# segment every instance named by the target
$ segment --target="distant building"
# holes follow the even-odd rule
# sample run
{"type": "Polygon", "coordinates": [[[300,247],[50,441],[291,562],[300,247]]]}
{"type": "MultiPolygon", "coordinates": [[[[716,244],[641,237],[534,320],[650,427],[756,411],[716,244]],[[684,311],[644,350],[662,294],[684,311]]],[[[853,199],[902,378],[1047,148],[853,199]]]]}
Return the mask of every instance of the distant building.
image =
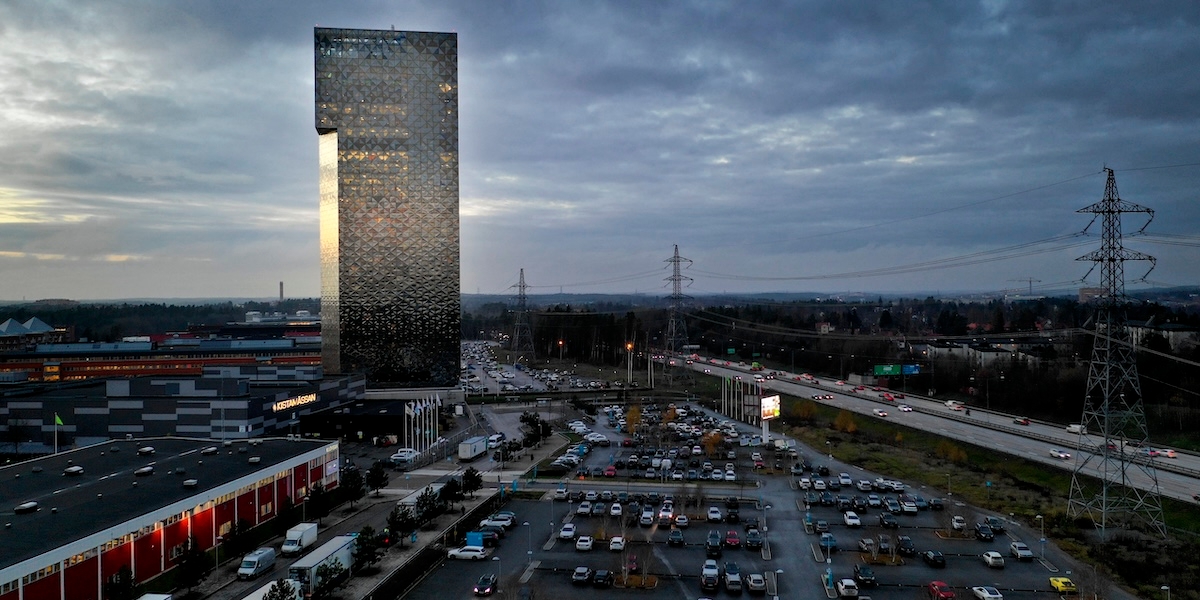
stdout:
{"type": "Polygon", "coordinates": [[[1144,345],[1146,336],[1153,334],[1161,335],[1167,342],[1173,352],[1181,350],[1194,348],[1200,338],[1200,331],[1196,327],[1175,323],[1156,324],[1152,319],[1148,321],[1128,321],[1126,326],[1130,336],[1130,341],[1137,346],[1144,345]]]}
{"type": "Polygon", "coordinates": [[[827,322],[817,322],[816,325],[816,332],[819,334],[829,334],[835,331],[836,329],[831,323],[827,322]]]}
{"type": "Polygon", "coordinates": [[[460,328],[460,266],[457,33],[440,33],[316,28],[315,33],[315,117],[319,143],[322,363],[328,374],[364,373],[372,387],[447,388],[457,384],[460,328]]]}
{"type": "Polygon", "coordinates": [[[1085,287],[1078,290],[1078,299],[1079,303],[1084,304],[1089,303],[1097,299],[1104,294],[1105,290],[1101,287],[1085,287]]]}
{"type": "Polygon", "coordinates": [[[22,323],[10,318],[0,322],[0,352],[22,351],[41,343],[55,343],[69,340],[73,334],[69,328],[57,328],[49,325],[36,317],[31,317],[22,323]]]}

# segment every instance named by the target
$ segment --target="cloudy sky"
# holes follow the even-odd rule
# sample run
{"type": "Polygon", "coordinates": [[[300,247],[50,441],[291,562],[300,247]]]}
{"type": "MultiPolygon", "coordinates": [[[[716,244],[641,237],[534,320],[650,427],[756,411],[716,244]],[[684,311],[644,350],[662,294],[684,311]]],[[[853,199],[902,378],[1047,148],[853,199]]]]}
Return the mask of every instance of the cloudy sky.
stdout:
{"type": "MultiPolygon", "coordinates": [[[[283,280],[289,297],[319,295],[316,153],[313,107],[313,26],[458,32],[460,72],[462,291],[504,294],[523,267],[532,291],[669,293],[663,280],[674,243],[692,264],[692,294],[728,291],[996,291],[1015,287],[1075,288],[1090,266],[1073,259],[1097,247],[1097,237],[1078,237],[1090,218],[1074,211],[1103,198],[1105,165],[1116,170],[1121,198],[1153,208],[1157,219],[1127,246],[1159,257],[1152,285],[1198,284],[1200,213],[1200,4],[1189,2],[759,2],[707,0],[692,2],[292,1],[0,1],[0,298],[272,297],[283,280]]],[[[1124,229],[1136,232],[1143,220],[1131,214],[1124,229]]],[[[1126,268],[1131,280],[1146,270],[1135,263],[1126,268]]]]}

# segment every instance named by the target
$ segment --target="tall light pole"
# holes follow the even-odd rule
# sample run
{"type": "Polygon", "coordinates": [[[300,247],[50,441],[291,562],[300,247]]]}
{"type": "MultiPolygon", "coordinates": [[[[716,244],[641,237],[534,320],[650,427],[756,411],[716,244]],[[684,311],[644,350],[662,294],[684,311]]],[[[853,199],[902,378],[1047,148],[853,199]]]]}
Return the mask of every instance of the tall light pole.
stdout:
{"type": "Polygon", "coordinates": [[[774,600],[778,600],[779,596],[779,585],[781,578],[782,574],[784,573],[784,569],[778,569],[775,571],[776,577],[776,592],[774,596],[774,600]]]}
{"type": "Polygon", "coordinates": [[[497,588],[501,587],[500,586],[500,581],[502,577],[502,562],[500,556],[494,556],[492,560],[497,562],[497,588]]]}
{"type": "Polygon", "coordinates": [[[1167,598],[1167,600],[1171,600],[1171,589],[1169,585],[1162,585],[1160,588],[1161,590],[1166,592],[1167,598]]]}
{"type": "Polygon", "coordinates": [[[523,522],[523,526],[527,528],[528,539],[527,560],[527,564],[531,564],[532,560],[532,528],[529,522],[523,522]]]}
{"type": "Polygon", "coordinates": [[[626,346],[627,352],[627,386],[632,386],[632,377],[633,369],[632,356],[632,352],[634,344],[631,342],[627,342],[626,346]]]}
{"type": "Polygon", "coordinates": [[[558,345],[560,353],[560,362],[562,361],[563,357],[564,341],[561,339],[558,340],[558,345]]]}
{"type": "Polygon", "coordinates": [[[946,474],[947,478],[947,495],[948,497],[952,495],[951,486],[951,474],[948,473],[946,474]]]}
{"type": "Polygon", "coordinates": [[[1041,528],[1040,544],[1041,548],[1041,558],[1044,562],[1045,558],[1045,546],[1046,540],[1044,526],[1044,519],[1043,515],[1035,515],[1035,519],[1039,521],[1041,528]]]}

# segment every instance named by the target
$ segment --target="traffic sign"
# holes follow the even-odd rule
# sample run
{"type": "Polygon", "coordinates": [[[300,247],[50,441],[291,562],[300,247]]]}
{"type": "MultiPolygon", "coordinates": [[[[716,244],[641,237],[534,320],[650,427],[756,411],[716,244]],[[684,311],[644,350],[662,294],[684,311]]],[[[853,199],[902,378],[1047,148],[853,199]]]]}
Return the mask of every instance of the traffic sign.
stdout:
{"type": "Polygon", "coordinates": [[[900,375],[902,374],[900,365],[874,365],[874,375],[879,376],[900,375]]]}
{"type": "Polygon", "coordinates": [[[916,364],[912,364],[908,365],[902,365],[902,375],[917,375],[921,373],[920,365],[916,364]]]}

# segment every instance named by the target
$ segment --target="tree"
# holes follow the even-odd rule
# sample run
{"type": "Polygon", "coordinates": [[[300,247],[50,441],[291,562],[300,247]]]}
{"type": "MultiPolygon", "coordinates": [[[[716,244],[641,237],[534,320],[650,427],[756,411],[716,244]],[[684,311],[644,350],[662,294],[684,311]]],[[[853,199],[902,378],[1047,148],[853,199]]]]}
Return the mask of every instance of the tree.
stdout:
{"type": "Polygon", "coordinates": [[[439,500],[442,504],[449,504],[462,500],[464,495],[462,490],[462,486],[458,479],[452,478],[445,483],[438,496],[439,500]]]}
{"type": "Polygon", "coordinates": [[[134,584],[132,571],[129,566],[123,565],[104,585],[104,600],[133,600],[134,584]]]}
{"type": "Polygon", "coordinates": [[[375,461],[366,473],[366,484],[378,497],[380,489],[387,486],[389,482],[389,477],[384,465],[383,461],[375,461]]]}
{"type": "Polygon", "coordinates": [[[176,583],[190,592],[195,585],[199,583],[212,566],[212,561],[207,554],[201,550],[196,537],[190,537],[186,540],[184,550],[176,560],[176,583]]]}
{"type": "Polygon", "coordinates": [[[835,419],[834,424],[835,429],[847,433],[855,433],[857,430],[857,424],[853,416],[849,411],[841,410],[835,419]]]}
{"type": "Polygon", "coordinates": [[[323,597],[329,594],[346,571],[346,567],[342,564],[340,560],[335,558],[331,563],[321,565],[317,568],[314,587],[314,595],[323,597]]]}
{"type": "Polygon", "coordinates": [[[308,498],[306,502],[307,506],[306,511],[310,518],[315,518],[319,521],[327,514],[328,494],[323,485],[316,483],[311,487],[308,498]]]}
{"type": "Polygon", "coordinates": [[[355,549],[353,555],[355,568],[360,568],[374,564],[380,560],[378,551],[380,547],[379,538],[372,526],[367,525],[361,529],[356,540],[355,549]]]}
{"type": "Polygon", "coordinates": [[[474,497],[475,492],[482,488],[483,481],[483,477],[481,473],[473,467],[468,467],[462,476],[462,491],[474,497]]]}
{"type": "Polygon", "coordinates": [[[355,502],[361,499],[365,494],[365,483],[362,474],[356,469],[345,472],[341,478],[340,484],[347,498],[351,503],[352,508],[355,502]]]}
{"type": "Polygon", "coordinates": [[[233,522],[228,532],[224,536],[224,544],[231,556],[243,554],[250,551],[250,546],[253,541],[248,534],[251,527],[249,523],[243,519],[239,519],[233,522]]]}
{"type": "Polygon", "coordinates": [[[416,502],[415,513],[416,518],[419,523],[427,522],[440,513],[440,506],[438,494],[431,486],[425,488],[418,497],[416,502]]]}
{"type": "Polygon", "coordinates": [[[297,591],[291,583],[286,579],[278,579],[271,587],[263,598],[263,600],[294,600],[297,591]]]}
{"type": "Polygon", "coordinates": [[[397,506],[392,510],[387,519],[387,524],[390,532],[400,540],[402,548],[404,538],[408,537],[417,528],[418,523],[412,509],[407,506],[397,506]]]}

